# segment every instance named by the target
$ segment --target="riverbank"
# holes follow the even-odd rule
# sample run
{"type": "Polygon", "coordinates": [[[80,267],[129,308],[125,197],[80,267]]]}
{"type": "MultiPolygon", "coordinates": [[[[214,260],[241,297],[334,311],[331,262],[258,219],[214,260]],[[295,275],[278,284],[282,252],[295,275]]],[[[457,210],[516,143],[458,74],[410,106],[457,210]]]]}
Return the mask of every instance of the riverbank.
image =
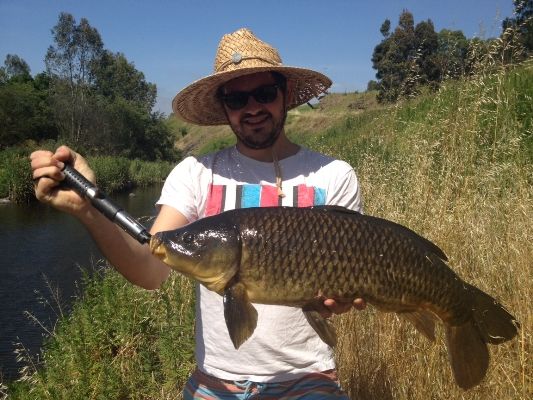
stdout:
{"type": "MultiPolygon", "coordinates": [[[[109,194],[131,189],[137,187],[144,187],[163,182],[175,164],[175,162],[163,161],[146,161],[114,156],[88,156],[87,160],[97,176],[97,184],[101,190],[109,194]]],[[[17,204],[28,203],[35,200],[29,158],[32,151],[38,147],[34,144],[27,146],[11,147],[0,152],[0,198],[4,202],[13,202],[17,204]]],[[[44,147],[53,150],[57,145],[53,143],[46,143],[44,147]]]]}

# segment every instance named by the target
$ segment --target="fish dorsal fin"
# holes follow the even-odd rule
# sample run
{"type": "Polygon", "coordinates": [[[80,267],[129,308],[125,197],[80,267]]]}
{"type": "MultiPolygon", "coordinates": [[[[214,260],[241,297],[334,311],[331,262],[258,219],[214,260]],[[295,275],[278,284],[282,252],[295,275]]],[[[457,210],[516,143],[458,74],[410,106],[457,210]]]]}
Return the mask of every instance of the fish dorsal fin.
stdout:
{"type": "Polygon", "coordinates": [[[224,292],[223,300],[224,308],[224,315],[229,335],[236,350],[252,335],[256,327],[258,315],[255,308],[249,300],[245,285],[240,282],[235,282],[228,286],[224,292]]]}
{"type": "Polygon", "coordinates": [[[321,210],[325,212],[328,212],[345,214],[360,215],[360,216],[364,215],[357,211],[349,209],[345,207],[334,205],[320,205],[311,207],[310,208],[314,210],[321,210]]]}

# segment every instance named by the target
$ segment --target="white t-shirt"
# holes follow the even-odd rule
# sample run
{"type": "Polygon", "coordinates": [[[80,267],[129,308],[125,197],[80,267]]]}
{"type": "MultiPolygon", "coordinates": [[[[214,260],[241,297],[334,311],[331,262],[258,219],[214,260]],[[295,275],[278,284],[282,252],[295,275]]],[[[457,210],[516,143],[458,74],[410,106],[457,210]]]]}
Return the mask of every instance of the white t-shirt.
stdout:
{"type": "MultiPolygon", "coordinates": [[[[190,222],[231,209],[262,206],[285,206],[304,207],[316,205],[339,205],[361,212],[361,199],[356,175],[351,166],[345,162],[302,148],[294,155],[279,161],[282,178],[283,199],[278,196],[274,163],[261,162],[242,155],[234,146],[199,158],[187,157],[175,167],[166,180],[158,204],[171,206],[183,214],[190,222]]],[[[335,367],[332,349],[323,342],[308,323],[300,308],[273,305],[253,304],[258,312],[258,323],[253,335],[236,350],[231,342],[224,318],[222,297],[201,285],[197,285],[196,320],[196,356],[198,367],[203,372],[222,379],[235,380],[249,380],[259,382],[275,382],[290,380],[311,372],[324,371],[335,367]]]]}

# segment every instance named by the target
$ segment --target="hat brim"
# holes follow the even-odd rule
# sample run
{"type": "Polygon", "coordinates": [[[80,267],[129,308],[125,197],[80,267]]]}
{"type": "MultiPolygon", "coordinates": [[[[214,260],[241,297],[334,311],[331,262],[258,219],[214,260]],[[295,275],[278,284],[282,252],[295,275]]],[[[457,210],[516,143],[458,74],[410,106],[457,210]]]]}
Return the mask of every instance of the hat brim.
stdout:
{"type": "Polygon", "coordinates": [[[236,70],[218,73],[205,77],[194,82],[179,92],[172,101],[172,109],[179,117],[188,122],[200,125],[224,125],[228,123],[223,106],[216,95],[218,88],[225,83],[237,77],[259,72],[274,71],[281,73],[286,77],[293,90],[290,103],[286,106],[291,109],[307,102],[325,92],[332,84],[331,80],[326,76],[316,71],[304,68],[285,66],[268,66],[260,67],[256,66],[247,68],[240,68],[236,70]]]}

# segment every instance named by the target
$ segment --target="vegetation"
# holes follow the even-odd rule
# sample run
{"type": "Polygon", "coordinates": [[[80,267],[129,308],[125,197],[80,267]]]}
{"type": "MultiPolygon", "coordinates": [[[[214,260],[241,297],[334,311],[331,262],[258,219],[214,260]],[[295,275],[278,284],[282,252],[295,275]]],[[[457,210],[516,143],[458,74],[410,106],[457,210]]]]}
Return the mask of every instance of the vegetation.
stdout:
{"type": "MultiPolygon", "coordinates": [[[[385,107],[367,103],[366,95],[330,95],[320,107],[292,111],[289,123],[291,137],[309,147],[349,161],[357,169],[365,199],[365,211],[409,226],[435,242],[448,254],[451,266],[465,279],[500,299],[519,319],[522,327],[518,338],[501,346],[491,346],[492,359],[488,375],[481,385],[465,393],[457,388],[451,376],[442,335],[434,345],[393,315],[376,312],[373,308],[333,318],[340,334],[337,356],[342,385],[354,399],[420,399],[477,398],[526,399],[531,395],[533,370],[530,362],[533,324],[529,301],[532,296],[530,262],[532,258],[533,162],[533,66],[531,62],[517,68],[483,71],[464,81],[446,83],[437,93],[385,107]],[[366,109],[353,109],[359,96],[366,109]]],[[[116,273],[106,269],[102,275],[88,280],[83,294],[72,313],[62,319],[47,342],[40,363],[36,363],[20,352],[26,366],[21,380],[8,385],[12,399],[80,398],[110,398],[153,399],[178,398],[184,381],[192,368],[192,291],[190,282],[176,274],[161,291],[147,292],[134,288],[116,273]]],[[[190,131],[183,139],[195,134],[190,131]]]]}
{"type": "Polygon", "coordinates": [[[46,341],[42,362],[47,367],[37,369],[37,365],[31,361],[22,347],[18,358],[28,362],[23,370],[23,378],[10,386],[10,399],[156,399],[177,398],[178,388],[183,386],[193,366],[193,329],[194,309],[192,284],[180,275],[173,275],[166,283],[163,289],[156,291],[147,291],[134,287],[113,271],[104,267],[96,276],[84,278],[83,294],[68,316],[64,315],[53,335],[46,341]]]}
{"type": "Polygon", "coordinates": [[[531,282],[533,186],[532,125],[533,65],[529,63],[519,69],[478,76],[460,84],[451,82],[443,87],[436,96],[424,96],[369,115],[347,116],[344,123],[313,137],[307,136],[304,143],[316,149],[347,160],[355,166],[363,189],[366,213],[391,219],[410,227],[437,243],[449,256],[451,265],[463,278],[495,296],[508,306],[521,322],[522,328],[518,339],[497,348],[493,346],[489,373],[482,385],[464,393],[454,385],[441,332],[435,345],[430,343],[410,326],[392,315],[370,312],[357,313],[337,318],[336,323],[341,334],[337,354],[342,383],[354,399],[477,399],[481,398],[526,399],[531,397],[533,370],[530,362],[533,324],[528,300],[532,295],[531,282]]]}
{"type": "MultiPolygon", "coordinates": [[[[515,66],[509,62],[521,58],[527,45],[526,35],[513,35],[531,21],[531,1],[515,1],[517,12],[500,38],[470,47],[469,75],[432,85],[426,77],[422,80],[430,85],[411,85],[400,79],[401,85],[417,89],[394,104],[376,104],[375,93],[329,95],[313,110],[305,105],[290,112],[286,124],[289,136],[301,144],[349,162],[357,170],[365,200],[365,212],[404,224],[438,244],[448,255],[452,267],[462,277],[502,301],[521,322],[520,336],[507,344],[491,347],[491,365],[486,379],[477,387],[465,392],[457,388],[451,375],[441,331],[434,345],[393,315],[376,312],[373,308],[332,318],[340,334],[336,353],[342,385],[353,399],[464,399],[495,398],[505,400],[530,398],[533,393],[533,367],[531,361],[533,317],[530,311],[533,213],[533,60],[515,66]]],[[[19,357],[23,366],[20,381],[0,383],[0,394],[15,399],[88,399],[101,398],[162,399],[179,398],[183,384],[193,367],[193,285],[177,273],[158,291],[146,291],[135,288],[106,265],[94,276],[85,277],[83,291],[70,314],[63,315],[46,342],[40,359],[32,359],[21,346],[19,357]]],[[[110,190],[136,176],[139,182],[146,182],[156,166],[133,159],[111,144],[116,159],[103,156],[90,158],[103,189],[110,190]]],[[[164,122],[167,129],[178,133],[177,147],[185,153],[198,153],[216,149],[230,142],[230,129],[193,127],[172,118],[164,122]]],[[[0,154],[0,192],[18,185],[14,171],[27,169],[27,150],[11,148],[0,154]]],[[[131,104],[115,91],[128,87],[122,83],[117,88],[101,86],[99,90],[68,92],[73,102],[91,108],[94,104],[119,105],[104,102],[112,98],[121,98],[126,109],[131,104]],[[103,103],[90,101],[107,98],[103,103]]],[[[15,75],[30,98],[37,78],[28,81],[23,60],[12,57],[0,76],[8,76],[12,86],[15,75]]],[[[67,125],[79,114],[73,113],[49,131],[49,138],[66,135],[67,125]]],[[[108,73],[128,63],[118,55],[107,53],[108,73]]],[[[89,126],[81,119],[69,127],[71,133],[82,132],[89,126]]],[[[437,33],[438,42],[446,36],[451,42],[462,37],[453,31],[437,33]]],[[[98,45],[94,31],[83,20],[79,27],[98,45]]],[[[416,62],[415,76],[431,76],[427,73],[417,74],[430,64],[416,62]]],[[[429,21],[419,29],[434,38],[429,21]]],[[[390,23],[381,27],[390,38],[390,23]]],[[[54,102],[46,103],[49,112],[54,112],[54,102]]],[[[48,74],[36,87],[46,86],[48,74]]],[[[86,84],[94,89],[98,78],[86,84]]],[[[369,87],[378,90],[382,81],[369,87]]],[[[412,25],[407,15],[403,25],[412,25]]],[[[141,92],[150,95],[149,85],[141,92]]]]}
{"type": "MultiPolygon", "coordinates": [[[[149,185],[163,182],[166,177],[171,170],[174,164],[168,161],[146,161],[138,159],[129,159],[124,157],[104,156],[89,156],[88,160],[98,179],[99,188],[108,193],[125,190],[134,187],[144,187],[149,185]]],[[[30,143],[24,146],[11,147],[0,152],[0,199],[7,199],[16,203],[27,203],[35,199],[34,194],[29,157],[30,152],[36,148],[36,143],[30,143]]],[[[58,145],[52,141],[45,143],[40,143],[39,148],[53,150],[58,145]]]]}
{"type": "Polygon", "coordinates": [[[379,29],[384,38],[375,48],[372,57],[372,61],[378,81],[370,81],[367,88],[379,90],[378,99],[382,102],[393,102],[403,97],[417,95],[422,87],[438,88],[443,81],[462,77],[476,72],[478,63],[484,59],[490,52],[492,56],[498,55],[508,62],[517,62],[527,59],[528,55],[533,54],[533,0],[515,0],[515,17],[506,19],[503,24],[503,31],[499,39],[480,40],[479,38],[467,39],[461,30],[443,29],[437,33],[431,20],[423,21],[415,25],[413,14],[405,9],[399,17],[398,25],[391,33],[391,22],[387,18],[379,29]]]}
{"type": "Polygon", "coordinates": [[[105,49],[98,31],[83,17],[78,24],[69,13],[60,13],[58,23],[52,28],[53,44],[49,47],[45,57],[46,71],[32,77],[27,63],[16,55],[8,55],[0,72],[0,150],[23,143],[28,140],[39,142],[51,139],[70,145],[83,154],[92,155],[102,154],[147,160],[175,160],[180,156],[173,148],[174,137],[161,113],[152,112],[157,92],[155,85],[146,81],[143,73],[139,71],[121,54],[105,49]]]}

